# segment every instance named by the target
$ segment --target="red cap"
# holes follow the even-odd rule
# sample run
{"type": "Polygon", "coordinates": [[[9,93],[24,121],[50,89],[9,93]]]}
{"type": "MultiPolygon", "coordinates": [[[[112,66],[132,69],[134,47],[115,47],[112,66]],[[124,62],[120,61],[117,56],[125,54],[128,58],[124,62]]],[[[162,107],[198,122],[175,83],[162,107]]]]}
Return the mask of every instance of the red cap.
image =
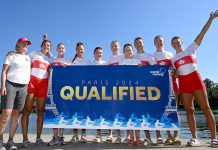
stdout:
{"type": "Polygon", "coordinates": [[[24,38],[19,38],[21,39],[18,39],[17,43],[23,42],[27,42],[29,44],[27,45],[31,45],[31,43],[28,39],[24,38]]]}

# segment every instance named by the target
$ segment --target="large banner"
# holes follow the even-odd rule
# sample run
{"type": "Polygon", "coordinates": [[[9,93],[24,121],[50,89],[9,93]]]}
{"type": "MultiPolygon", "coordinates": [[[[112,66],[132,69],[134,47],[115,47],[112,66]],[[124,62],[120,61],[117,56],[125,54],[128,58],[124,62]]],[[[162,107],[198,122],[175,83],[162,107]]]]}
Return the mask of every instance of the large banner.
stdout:
{"type": "Polygon", "coordinates": [[[46,106],[44,124],[44,128],[72,128],[95,129],[118,129],[125,130],[129,129],[142,130],[179,130],[177,111],[174,94],[172,87],[169,67],[161,66],[145,66],[141,67],[137,66],[67,66],[69,67],[54,66],[51,69],[48,97],[46,101],[46,106]]]}

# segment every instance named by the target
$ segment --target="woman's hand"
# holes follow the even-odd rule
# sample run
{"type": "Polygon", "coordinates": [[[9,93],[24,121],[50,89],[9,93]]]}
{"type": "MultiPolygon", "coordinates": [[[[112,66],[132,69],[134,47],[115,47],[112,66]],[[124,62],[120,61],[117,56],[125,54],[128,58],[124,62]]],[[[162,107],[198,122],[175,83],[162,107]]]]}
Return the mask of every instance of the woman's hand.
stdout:
{"type": "Polygon", "coordinates": [[[6,88],[5,87],[1,87],[1,95],[6,95],[6,88]]]}
{"type": "Polygon", "coordinates": [[[216,12],[211,12],[210,17],[210,19],[213,19],[217,17],[218,15],[218,10],[214,11],[216,12]]]}
{"type": "Polygon", "coordinates": [[[171,76],[177,78],[178,78],[178,73],[176,69],[173,69],[171,72],[171,76]]]}

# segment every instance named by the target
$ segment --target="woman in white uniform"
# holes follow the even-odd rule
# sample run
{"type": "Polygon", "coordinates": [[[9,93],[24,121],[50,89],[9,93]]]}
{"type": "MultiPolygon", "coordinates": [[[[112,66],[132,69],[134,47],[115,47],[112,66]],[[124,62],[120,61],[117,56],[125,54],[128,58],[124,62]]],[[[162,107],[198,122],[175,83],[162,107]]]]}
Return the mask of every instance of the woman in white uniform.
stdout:
{"type": "MultiPolygon", "coordinates": [[[[72,61],[72,65],[91,65],[91,64],[90,60],[89,60],[85,58],[84,59],[84,54],[85,50],[84,45],[82,42],[80,42],[76,44],[76,52],[75,56],[72,61]]],[[[78,129],[73,129],[73,135],[71,140],[70,141],[74,143],[78,142],[79,140],[78,133],[78,129]]],[[[86,129],[82,129],[81,139],[80,142],[85,143],[87,143],[86,133],[86,129]]]]}
{"type": "MultiPolygon", "coordinates": [[[[56,50],[58,54],[58,57],[56,58],[52,58],[50,65],[53,66],[63,66],[70,65],[70,61],[68,59],[64,58],[65,50],[66,52],[65,45],[63,43],[59,43],[56,50]]],[[[53,128],[53,137],[51,141],[47,143],[49,144],[48,145],[52,146],[53,145],[64,145],[66,144],[64,140],[63,133],[64,135],[64,128],[53,128]]],[[[54,98],[55,100],[55,97],[54,98]]]]}

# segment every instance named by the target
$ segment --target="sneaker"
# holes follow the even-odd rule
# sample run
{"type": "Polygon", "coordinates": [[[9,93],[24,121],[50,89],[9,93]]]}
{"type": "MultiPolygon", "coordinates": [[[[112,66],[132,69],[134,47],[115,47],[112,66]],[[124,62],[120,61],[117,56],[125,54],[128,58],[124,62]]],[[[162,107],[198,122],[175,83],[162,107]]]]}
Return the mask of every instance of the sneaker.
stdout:
{"type": "Polygon", "coordinates": [[[135,140],[134,144],[139,147],[140,147],[144,146],[144,142],[139,139],[135,140]]]}
{"type": "Polygon", "coordinates": [[[102,143],[102,137],[100,136],[98,136],[92,140],[94,141],[92,142],[97,143],[102,143]]]}
{"type": "Polygon", "coordinates": [[[118,144],[122,143],[121,138],[119,135],[114,142],[114,143],[118,144]]]}
{"type": "Polygon", "coordinates": [[[107,143],[112,143],[113,139],[113,136],[111,135],[110,134],[106,140],[107,143]]]}
{"type": "Polygon", "coordinates": [[[51,146],[59,144],[59,138],[54,136],[53,136],[52,140],[49,142],[48,143],[49,146],[51,146]]]}
{"type": "Polygon", "coordinates": [[[37,138],[39,139],[36,139],[36,144],[40,145],[44,145],[45,143],[41,138],[37,138]]]}
{"type": "Polygon", "coordinates": [[[173,145],[174,144],[173,141],[174,143],[173,139],[172,139],[168,137],[165,142],[165,145],[173,145]]]}
{"type": "Polygon", "coordinates": [[[4,148],[3,140],[0,140],[0,150],[6,150],[5,146],[4,148]]]}
{"type": "Polygon", "coordinates": [[[16,147],[14,142],[12,141],[8,141],[7,144],[7,149],[12,150],[17,150],[17,147],[16,147]]]}
{"type": "Polygon", "coordinates": [[[164,144],[164,140],[161,138],[157,138],[157,142],[156,140],[157,145],[161,145],[164,144]]]}
{"type": "Polygon", "coordinates": [[[126,143],[124,143],[128,146],[130,146],[130,147],[135,145],[134,139],[126,138],[126,143]]]}
{"type": "Polygon", "coordinates": [[[59,143],[57,144],[62,145],[66,145],[66,142],[64,141],[64,137],[59,137],[59,143]]]}
{"type": "Polygon", "coordinates": [[[144,146],[148,146],[149,145],[150,146],[155,144],[150,140],[146,138],[145,140],[144,138],[144,146]]]}
{"type": "Polygon", "coordinates": [[[69,141],[73,143],[78,143],[79,139],[78,134],[74,134],[71,140],[69,141]]]}
{"type": "Polygon", "coordinates": [[[176,139],[173,139],[173,145],[181,145],[182,143],[178,138],[174,138],[176,139]]]}
{"type": "Polygon", "coordinates": [[[86,136],[82,135],[81,138],[80,142],[83,143],[87,143],[87,139],[86,136]]]}
{"type": "Polygon", "coordinates": [[[196,139],[189,139],[191,140],[187,142],[186,146],[190,146],[191,147],[196,146],[200,146],[200,142],[196,139]]]}
{"type": "Polygon", "coordinates": [[[211,147],[218,147],[218,140],[212,140],[211,143],[211,147]]]}
{"type": "Polygon", "coordinates": [[[24,141],[23,140],[22,146],[27,149],[32,148],[32,143],[28,140],[24,141]]]}

